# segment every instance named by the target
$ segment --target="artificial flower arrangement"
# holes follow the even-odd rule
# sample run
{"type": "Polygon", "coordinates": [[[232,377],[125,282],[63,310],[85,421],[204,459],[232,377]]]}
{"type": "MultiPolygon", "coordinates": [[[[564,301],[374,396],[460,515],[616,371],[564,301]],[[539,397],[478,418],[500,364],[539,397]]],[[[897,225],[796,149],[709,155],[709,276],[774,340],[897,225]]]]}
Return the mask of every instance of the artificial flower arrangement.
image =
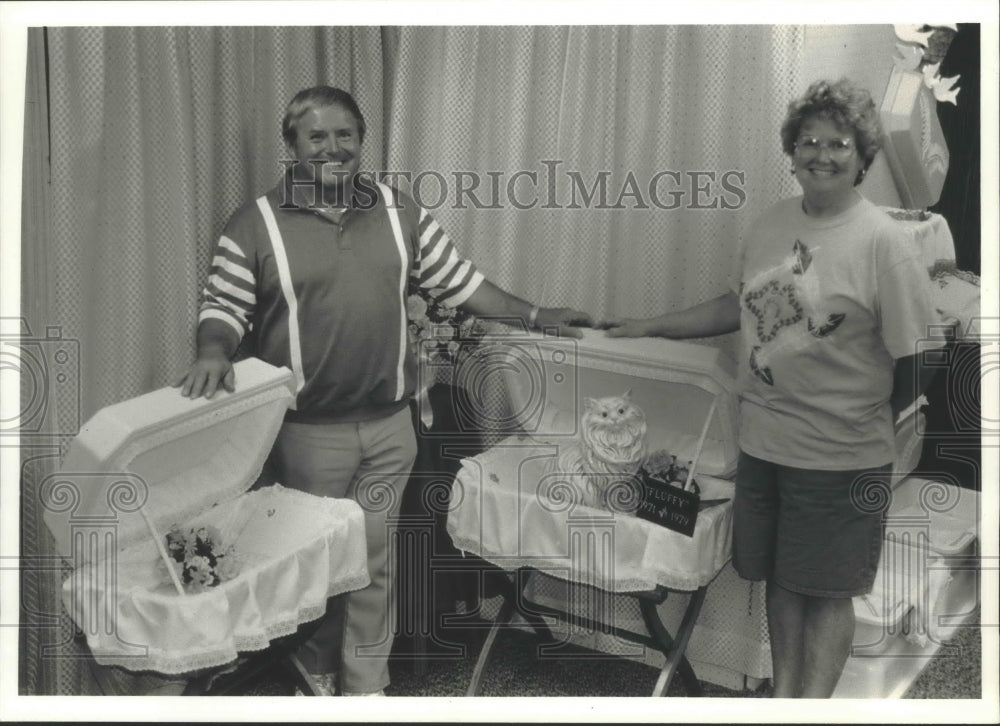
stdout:
{"type": "MultiPolygon", "coordinates": [[[[240,565],[233,545],[225,545],[218,530],[213,525],[183,529],[175,524],[165,536],[170,563],[187,593],[197,593],[234,578],[239,574],[240,565]]],[[[161,558],[158,564],[165,578],[172,579],[166,571],[166,565],[161,558]]]]}
{"type": "Polygon", "coordinates": [[[411,281],[407,301],[408,328],[407,333],[411,349],[423,369],[416,394],[419,416],[422,423],[428,430],[433,424],[433,411],[429,401],[429,387],[436,382],[452,383],[461,378],[455,367],[477,354],[479,340],[489,331],[484,321],[467,312],[442,304],[427,291],[411,281]]]}
{"type": "MultiPolygon", "coordinates": [[[[665,450],[661,449],[651,453],[647,456],[640,468],[640,474],[656,482],[673,486],[684,487],[689,475],[690,460],[687,466],[679,463],[676,456],[670,454],[665,450]]],[[[700,494],[696,480],[692,479],[691,484],[691,490],[696,494],[700,494]]]]}
{"type": "Polygon", "coordinates": [[[472,314],[441,304],[426,290],[411,281],[407,301],[408,325],[408,338],[412,351],[418,358],[426,355],[431,363],[455,364],[461,356],[475,351],[475,344],[488,332],[486,326],[472,314]]]}
{"type": "Polygon", "coordinates": [[[700,487],[690,474],[693,461],[686,466],[677,462],[677,457],[664,450],[658,450],[648,455],[639,469],[640,495],[636,516],[689,537],[693,536],[699,511],[706,505],[718,504],[721,500],[702,503],[700,487]]]}

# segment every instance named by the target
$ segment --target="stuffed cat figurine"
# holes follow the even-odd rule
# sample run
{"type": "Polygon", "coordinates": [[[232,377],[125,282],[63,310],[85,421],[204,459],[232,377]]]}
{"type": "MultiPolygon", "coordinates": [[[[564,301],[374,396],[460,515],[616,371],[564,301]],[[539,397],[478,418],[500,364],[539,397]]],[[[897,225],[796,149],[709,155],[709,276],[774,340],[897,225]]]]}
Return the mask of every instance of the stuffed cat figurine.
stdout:
{"type": "MultiPolygon", "coordinates": [[[[589,506],[609,509],[609,495],[618,482],[630,482],[645,458],[646,421],[644,411],[631,401],[631,391],[626,391],[623,395],[584,399],[584,410],[580,420],[580,432],[576,440],[562,444],[556,466],[559,472],[566,475],[579,490],[581,502],[589,506]]],[[[627,503],[629,496],[626,489],[616,499],[615,504],[627,503]]]]}

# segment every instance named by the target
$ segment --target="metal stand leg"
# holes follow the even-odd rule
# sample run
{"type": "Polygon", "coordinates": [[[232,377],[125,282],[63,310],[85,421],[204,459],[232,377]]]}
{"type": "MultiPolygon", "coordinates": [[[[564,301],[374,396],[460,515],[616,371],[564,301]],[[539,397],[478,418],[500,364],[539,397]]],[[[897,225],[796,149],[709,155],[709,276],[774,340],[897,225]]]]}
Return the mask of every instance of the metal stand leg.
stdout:
{"type": "Polygon", "coordinates": [[[675,673],[679,671],[689,694],[693,696],[700,696],[702,692],[701,685],[697,679],[691,666],[684,654],[694,626],[699,614],[707,591],[706,587],[702,586],[692,594],[678,630],[676,639],[672,640],[661,621],[655,604],[647,600],[639,599],[640,609],[650,634],[660,643],[666,659],[651,696],[660,697],[665,694],[671,683],[675,673]]]}
{"type": "MultiPolygon", "coordinates": [[[[676,638],[672,638],[660,619],[657,606],[662,603],[669,591],[665,588],[658,588],[654,591],[635,594],[649,636],[612,628],[616,634],[633,641],[657,647],[664,654],[666,661],[660,673],[652,694],[656,697],[664,696],[675,674],[679,672],[689,696],[702,696],[701,685],[684,653],[706,596],[707,586],[702,586],[692,593],[678,630],[676,638]]],[[[503,598],[499,611],[491,626],[477,660],[466,696],[477,696],[485,669],[492,655],[500,629],[509,625],[516,611],[528,623],[543,640],[554,641],[551,631],[539,612],[594,626],[596,621],[572,616],[567,612],[532,603],[522,604],[522,593],[533,571],[528,567],[511,574],[511,579],[502,594],[503,598]]]]}
{"type": "Polygon", "coordinates": [[[536,613],[531,612],[521,605],[522,594],[533,571],[526,567],[511,574],[511,580],[504,589],[501,607],[491,626],[479,655],[466,696],[477,696],[484,671],[492,654],[499,631],[503,627],[509,625],[516,611],[530,626],[543,642],[550,642],[555,640],[545,620],[536,613]]]}
{"type": "Polygon", "coordinates": [[[484,671],[492,654],[498,632],[500,628],[510,623],[515,609],[517,594],[516,588],[512,587],[503,595],[504,598],[499,611],[489,631],[476,663],[466,696],[477,696],[484,671]]]}
{"type": "Polygon", "coordinates": [[[514,599],[516,611],[527,624],[531,626],[537,636],[545,643],[553,643],[555,639],[545,620],[539,614],[528,609],[522,601],[522,595],[525,591],[529,580],[536,571],[526,568],[518,571],[514,589],[514,599]]]}

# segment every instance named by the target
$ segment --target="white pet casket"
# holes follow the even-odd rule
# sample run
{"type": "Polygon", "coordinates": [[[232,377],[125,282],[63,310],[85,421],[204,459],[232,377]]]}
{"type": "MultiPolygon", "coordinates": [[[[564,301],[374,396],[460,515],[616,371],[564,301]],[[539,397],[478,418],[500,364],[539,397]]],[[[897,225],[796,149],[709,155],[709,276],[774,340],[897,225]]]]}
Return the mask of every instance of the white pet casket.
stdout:
{"type": "Polygon", "coordinates": [[[63,604],[85,636],[94,658],[101,664],[172,674],[222,665],[235,659],[240,651],[262,650],[271,639],[295,632],[298,626],[324,614],[327,597],[368,585],[363,513],[354,501],[321,498],[274,484],[248,493],[260,474],[295,388],[291,372],[252,358],[235,364],[236,392],[221,391],[212,398],[187,399],[177,388],[165,388],[102,409],[81,428],[58,472],[42,488],[46,522],[63,557],[74,567],[63,591],[63,604]],[[224,544],[234,544],[240,570],[236,577],[197,593],[180,592],[164,572],[158,542],[174,524],[184,527],[211,525],[220,531],[224,544]]]}
{"type": "Polygon", "coordinates": [[[698,472],[728,479],[735,471],[738,455],[735,362],[718,347],[658,338],[612,338],[597,330],[583,330],[581,339],[522,333],[488,338],[482,346],[486,378],[499,370],[505,390],[507,415],[517,429],[537,439],[556,443],[577,435],[584,399],[619,395],[631,390],[631,400],[644,410],[647,426],[646,444],[649,452],[666,449],[684,463],[695,458],[701,431],[714,401],[715,407],[699,459],[698,472]]]}
{"type": "MultiPolygon", "coordinates": [[[[465,388],[478,381],[481,388],[498,373],[504,384],[507,411],[492,418],[523,433],[506,438],[483,454],[464,461],[453,486],[447,526],[454,545],[504,568],[532,567],[558,578],[616,592],[652,589],[658,585],[689,591],[709,583],[730,558],[733,485],[725,479],[735,471],[737,458],[737,409],[733,363],[722,351],[708,346],[661,339],[610,339],[603,331],[585,330],[581,340],[522,334],[487,339],[480,350],[478,377],[469,375],[465,388]],[[583,399],[620,395],[627,390],[646,414],[648,451],[666,450],[684,462],[697,458],[695,480],[701,485],[702,499],[724,501],[699,513],[691,538],[625,512],[605,511],[577,503],[564,484],[568,477],[549,466],[577,435],[583,399]],[[702,430],[707,432],[698,455],[702,430]]],[[[475,403],[487,397],[473,386],[468,398],[475,403]]]]}

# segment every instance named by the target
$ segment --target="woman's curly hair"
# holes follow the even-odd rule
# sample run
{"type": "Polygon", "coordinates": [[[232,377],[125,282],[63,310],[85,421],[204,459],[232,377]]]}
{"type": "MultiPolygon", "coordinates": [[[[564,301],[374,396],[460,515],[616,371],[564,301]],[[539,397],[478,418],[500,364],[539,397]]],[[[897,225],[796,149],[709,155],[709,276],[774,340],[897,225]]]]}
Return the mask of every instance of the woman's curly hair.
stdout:
{"type": "Polygon", "coordinates": [[[789,103],[787,116],[781,128],[782,148],[789,157],[794,153],[795,143],[805,122],[815,118],[828,119],[840,126],[850,129],[854,132],[856,146],[863,162],[863,170],[854,184],[859,183],[880,149],[882,133],[878,112],[873,99],[867,90],[855,85],[845,77],[835,82],[822,80],[812,83],[803,96],[789,103]]]}

